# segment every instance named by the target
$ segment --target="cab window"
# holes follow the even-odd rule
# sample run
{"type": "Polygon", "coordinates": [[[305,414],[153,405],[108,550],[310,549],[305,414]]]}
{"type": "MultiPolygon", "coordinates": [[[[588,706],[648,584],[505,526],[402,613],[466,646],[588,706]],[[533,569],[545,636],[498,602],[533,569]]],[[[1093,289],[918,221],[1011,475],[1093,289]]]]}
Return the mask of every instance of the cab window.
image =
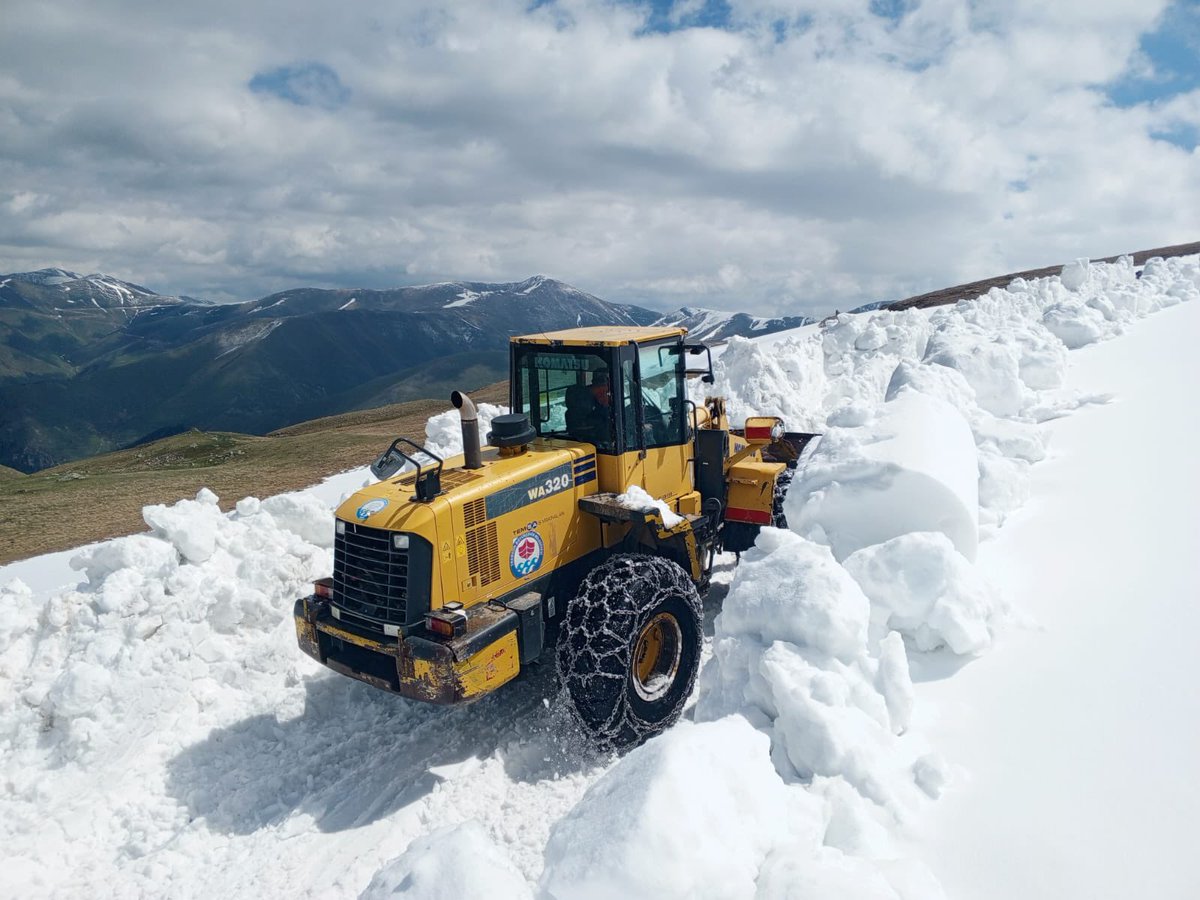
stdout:
{"type": "MultiPolygon", "coordinates": [[[[684,361],[678,342],[638,347],[638,362],[642,426],[648,448],[677,445],[687,441],[684,399],[684,361]]],[[[638,446],[635,440],[629,445],[638,446]]],[[[636,416],[636,408],[630,414],[636,416]]]]}
{"type": "Polygon", "coordinates": [[[562,348],[531,347],[520,352],[515,368],[516,411],[525,413],[539,436],[564,438],[592,443],[602,452],[615,452],[615,425],[611,371],[607,354],[562,348]]]}

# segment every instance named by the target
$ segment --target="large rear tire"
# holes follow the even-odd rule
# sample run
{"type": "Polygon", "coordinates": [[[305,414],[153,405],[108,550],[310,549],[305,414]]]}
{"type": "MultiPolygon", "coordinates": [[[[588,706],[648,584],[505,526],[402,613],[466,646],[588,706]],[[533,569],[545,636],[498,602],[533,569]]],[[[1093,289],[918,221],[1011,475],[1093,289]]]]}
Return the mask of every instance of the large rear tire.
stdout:
{"type": "Polygon", "coordinates": [[[558,672],[574,717],[602,750],[631,748],[676,723],[696,681],[702,642],[702,604],[695,585],[679,565],[665,558],[637,555],[618,555],[606,561],[588,574],[568,605],[557,649],[558,672]]]}

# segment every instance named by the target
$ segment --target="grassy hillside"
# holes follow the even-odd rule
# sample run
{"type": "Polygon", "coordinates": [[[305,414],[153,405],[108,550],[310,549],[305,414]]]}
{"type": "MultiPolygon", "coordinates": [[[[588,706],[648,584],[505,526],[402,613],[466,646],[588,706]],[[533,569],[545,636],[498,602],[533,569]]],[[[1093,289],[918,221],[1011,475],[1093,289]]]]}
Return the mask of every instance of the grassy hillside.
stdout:
{"type": "MultiPolygon", "coordinates": [[[[0,467],[0,564],[145,529],[140,512],[146,504],[169,503],[208,487],[220,497],[222,509],[229,509],[244,496],[264,497],[316,483],[328,474],[370,463],[396,435],[422,440],[426,419],[449,408],[448,401],[422,400],[355,412],[301,423],[264,436],[222,432],[190,431],[125,450],[88,458],[28,475],[0,467]]],[[[471,393],[476,401],[507,402],[507,384],[502,382],[471,393]]]]}

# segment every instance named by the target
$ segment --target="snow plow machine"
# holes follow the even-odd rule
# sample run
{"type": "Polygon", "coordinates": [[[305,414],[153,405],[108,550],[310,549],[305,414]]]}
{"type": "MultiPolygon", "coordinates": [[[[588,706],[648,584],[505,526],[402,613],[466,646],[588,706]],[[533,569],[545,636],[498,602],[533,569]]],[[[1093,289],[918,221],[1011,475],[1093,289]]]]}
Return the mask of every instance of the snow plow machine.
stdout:
{"type": "Polygon", "coordinates": [[[559,677],[574,717],[600,748],[629,748],[676,722],[697,678],[702,638],[702,601],[717,550],[740,552],[752,546],[761,526],[782,523],[782,495],[809,434],[787,433],[778,417],[750,417],[739,431],[730,430],[723,399],[714,396],[699,406],[688,399],[687,378],[713,383],[711,351],[677,327],[586,327],[512,338],[510,348],[511,413],[493,418],[486,446],[481,446],[475,405],[460,391],[450,397],[462,420],[464,455],[443,459],[407,438],[397,438],[371,467],[379,482],[358,492],[335,511],[334,571],[293,609],[298,642],[304,653],[337,672],[412,699],[439,704],[465,704],[496,690],[554,648],[559,677]],[[703,356],[703,368],[688,368],[687,361],[703,356]]]}

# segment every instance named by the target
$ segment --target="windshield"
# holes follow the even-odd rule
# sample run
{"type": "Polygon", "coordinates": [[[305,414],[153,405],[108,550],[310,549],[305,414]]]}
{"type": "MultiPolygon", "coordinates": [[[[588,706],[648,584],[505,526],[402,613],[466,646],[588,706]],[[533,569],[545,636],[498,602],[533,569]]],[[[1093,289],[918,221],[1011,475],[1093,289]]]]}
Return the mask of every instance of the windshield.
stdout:
{"type": "Polygon", "coordinates": [[[604,354],[563,348],[537,347],[524,351],[519,358],[516,371],[518,400],[517,411],[525,413],[538,435],[546,437],[561,437],[594,443],[600,451],[613,452],[613,406],[609,362],[604,354]]]}

